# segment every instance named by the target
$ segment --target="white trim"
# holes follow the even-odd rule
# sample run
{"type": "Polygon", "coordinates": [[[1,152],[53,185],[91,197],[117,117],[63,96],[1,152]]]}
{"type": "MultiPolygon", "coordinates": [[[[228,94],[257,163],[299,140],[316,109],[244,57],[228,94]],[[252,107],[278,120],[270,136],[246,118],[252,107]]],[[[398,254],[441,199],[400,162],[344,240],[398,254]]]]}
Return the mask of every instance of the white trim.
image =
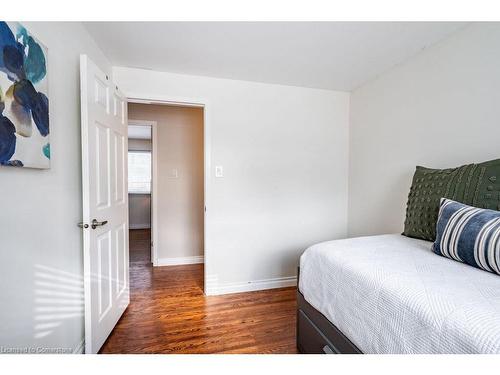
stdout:
{"type": "MultiPolygon", "coordinates": [[[[87,94],[89,89],[87,79],[87,73],[89,64],[87,55],[82,54],[80,57],[80,90],[81,134],[82,156],[81,164],[82,166],[82,223],[90,223],[90,200],[89,196],[90,192],[89,172],[89,152],[83,146],[89,142],[88,136],[89,116],[87,94]]],[[[83,258],[84,280],[84,333],[87,340],[87,352],[91,352],[92,325],[91,318],[91,297],[90,293],[91,281],[87,271],[90,264],[90,231],[83,230],[83,258]]]]}
{"type": "Polygon", "coordinates": [[[297,277],[295,276],[277,278],[257,280],[251,280],[246,282],[230,283],[217,283],[217,276],[212,275],[206,288],[206,295],[219,295],[235,293],[247,292],[271,289],[296,286],[297,284],[297,277]]]}
{"type": "Polygon", "coordinates": [[[185,101],[174,101],[168,100],[170,101],[160,100],[148,100],[130,97],[129,96],[128,101],[128,102],[132,103],[143,104],[156,104],[160,105],[168,103],[168,105],[172,106],[189,107],[198,107],[203,108],[204,104],[200,103],[185,101]]]}
{"type": "MultiPolygon", "coordinates": [[[[208,233],[211,231],[209,227],[211,223],[210,217],[211,199],[210,187],[211,175],[211,126],[209,109],[211,108],[209,101],[203,98],[172,97],[161,95],[136,92],[127,92],[128,101],[132,103],[181,105],[190,106],[203,107],[204,123],[203,122],[204,140],[204,205],[205,209],[204,226],[204,250],[203,250],[205,262],[204,275],[205,294],[207,294],[207,275],[209,275],[211,270],[210,255],[210,239],[208,233]]],[[[153,216],[152,227],[153,232],[155,229],[156,220],[153,216]]],[[[158,242],[156,236],[153,240],[155,246],[158,242]]],[[[158,266],[154,262],[154,258],[152,256],[153,265],[158,266]]],[[[153,184],[155,184],[156,179],[153,177],[153,184]]],[[[154,195],[152,205],[155,204],[154,195]]],[[[155,149],[154,143],[152,148],[155,149]]]]}
{"type": "Polygon", "coordinates": [[[204,256],[192,256],[190,257],[179,257],[165,258],[161,258],[157,259],[157,266],[167,266],[178,265],[195,264],[204,263],[204,256]]]}
{"type": "Polygon", "coordinates": [[[152,135],[151,144],[152,175],[151,198],[151,223],[146,227],[136,227],[139,225],[129,225],[129,229],[144,229],[151,228],[151,261],[155,267],[157,264],[157,259],[158,255],[156,250],[158,242],[158,216],[157,209],[158,187],[157,182],[158,178],[158,148],[157,125],[156,121],[133,119],[128,119],[128,125],[137,126],[150,126],[152,130],[151,137],[152,135]]]}
{"type": "Polygon", "coordinates": [[[85,339],[83,338],[78,345],[77,345],[73,351],[73,354],[84,354],[85,352],[85,339]]]}
{"type": "Polygon", "coordinates": [[[143,223],[145,224],[129,224],[129,229],[133,230],[136,229],[149,229],[151,228],[151,224],[147,223],[143,223]]]}
{"type": "Polygon", "coordinates": [[[217,294],[218,276],[216,275],[206,275],[205,280],[205,294],[208,295],[215,295],[217,294]]]}

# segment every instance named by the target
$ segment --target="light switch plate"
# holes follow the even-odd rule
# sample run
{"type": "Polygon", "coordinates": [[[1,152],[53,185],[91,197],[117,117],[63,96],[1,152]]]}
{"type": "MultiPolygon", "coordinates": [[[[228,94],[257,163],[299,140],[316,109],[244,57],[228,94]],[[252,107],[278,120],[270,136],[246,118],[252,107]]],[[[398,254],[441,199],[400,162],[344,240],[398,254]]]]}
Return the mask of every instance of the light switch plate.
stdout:
{"type": "Polygon", "coordinates": [[[223,166],[216,166],[215,169],[215,177],[221,178],[224,177],[223,166]]]}
{"type": "Polygon", "coordinates": [[[176,169],[172,169],[169,177],[172,178],[178,178],[178,170],[176,169]]]}

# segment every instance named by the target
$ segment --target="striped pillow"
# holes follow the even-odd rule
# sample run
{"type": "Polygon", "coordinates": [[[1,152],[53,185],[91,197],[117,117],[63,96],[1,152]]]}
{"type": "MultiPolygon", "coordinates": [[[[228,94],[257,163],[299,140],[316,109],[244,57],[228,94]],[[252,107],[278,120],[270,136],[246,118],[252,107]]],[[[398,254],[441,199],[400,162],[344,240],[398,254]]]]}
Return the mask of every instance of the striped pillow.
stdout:
{"type": "Polygon", "coordinates": [[[444,198],[441,199],[439,214],[437,224],[437,235],[436,240],[433,245],[433,251],[437,254],[447,257],[496,274],[500,274],[500,212],[492,210],[476,208],[444,198]]]}

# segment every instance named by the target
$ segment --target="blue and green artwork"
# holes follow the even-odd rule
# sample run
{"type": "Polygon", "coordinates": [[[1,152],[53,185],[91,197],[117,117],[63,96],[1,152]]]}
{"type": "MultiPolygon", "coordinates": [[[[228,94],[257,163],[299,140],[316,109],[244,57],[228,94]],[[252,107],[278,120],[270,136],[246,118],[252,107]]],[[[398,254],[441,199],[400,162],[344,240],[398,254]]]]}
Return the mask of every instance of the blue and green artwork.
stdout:
{"type": "Polygon", "coordinates": [[[47,48],[42,44],[25,28],[20,23],[4,22],[0,21],[0,165],[9,166],[35,168],[50,168],[50,163],[48,79],[47,74],[47,48]]]}

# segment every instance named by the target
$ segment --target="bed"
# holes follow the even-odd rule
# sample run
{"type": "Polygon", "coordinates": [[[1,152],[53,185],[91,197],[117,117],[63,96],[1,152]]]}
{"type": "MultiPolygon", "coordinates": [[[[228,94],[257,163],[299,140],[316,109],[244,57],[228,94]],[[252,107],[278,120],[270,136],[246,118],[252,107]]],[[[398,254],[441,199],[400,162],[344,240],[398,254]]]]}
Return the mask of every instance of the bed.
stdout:
{"type": "Polygon", "coordinates": [[[300,258],[297,319],[297,348],[303,353],[500,353],[500,276],[434,254],[431,249],[432,243],[395,234],[331,241],[318,244],[307,249],[300,258]]]}

